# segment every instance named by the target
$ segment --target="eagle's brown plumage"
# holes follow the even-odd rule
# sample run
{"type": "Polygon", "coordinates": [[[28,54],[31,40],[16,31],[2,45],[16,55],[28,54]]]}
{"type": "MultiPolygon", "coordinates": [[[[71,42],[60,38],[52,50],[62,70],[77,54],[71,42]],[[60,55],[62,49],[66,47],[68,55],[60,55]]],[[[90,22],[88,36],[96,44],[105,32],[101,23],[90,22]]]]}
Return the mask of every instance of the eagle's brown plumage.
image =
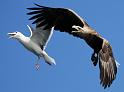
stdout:
{"type": "Polygon", "coordinates": [[[94,52],[91,57],[91,59],[93,62],[94,66],[96,66],[98,61],[99,61],[100,74],[100,78],[101,82],[100,82],[104,88],[109,87],[111,87],[110,86],[115,78],[116,78],[117,68],[116,62],[113,55],[111,47],[107,40],[106,40],[103,38],[94,30],[79,16],[73,11],[69,9],[61,8],[54,8],[42,6],[35,4],[38,7],[30,8],[26,8],[33,11],[30,12],[26,14],[30,15],[34,15],[28,20],[34,20],[33,24],[34,23],[40,23],[36,26],[38,27],[45,26],[44,29],[48,29],[54,27],[55,30],[62,32],[66,32],[72,35],[80,38],[85,40],[88,45],[94,50],[94,52]],[[72,26],[75,25],[77,26],[72,26]],[[75,28],[75,32],[74,30],[75,28]]]}
{"type": "Polygon", "coordinates": [[[100,78],[102,86],[104,86],[105,89],[108,85],[108,88],[112,83],[113,81],[116,77],[117,69],[116,62],[113,55],[111,46],[110,45],[109,43],[105,38],[102,46],[102,48],[99,53],[99,62],[100,74],[100,78]]]}
{"type": "Polygon", "coordinates": [[[96,50],[98,50],[98,52],[93,51],[95,52],[92,55],[91,60],[92,60],[94,65],[96,66],[97,62],[99,61],[100,74],[100,78],[101,82],[100,82],[104,88],[109,87],[110,87],[110,86],[115,78],[116,78],[117,69],[116,60],[114,58],[113,54],[112,49],[108,41],[102,37],[95,31],[92,29],[88,27],[90,26],[85,26],[82,28],[79,26],[73,26],[73,28],[74,28],[78,31],[73,31],[73,32],[78,34],[78,35],[82,36],[85,41],[87,42],[90,47],[95,48],[100,48],[96,50]]]}

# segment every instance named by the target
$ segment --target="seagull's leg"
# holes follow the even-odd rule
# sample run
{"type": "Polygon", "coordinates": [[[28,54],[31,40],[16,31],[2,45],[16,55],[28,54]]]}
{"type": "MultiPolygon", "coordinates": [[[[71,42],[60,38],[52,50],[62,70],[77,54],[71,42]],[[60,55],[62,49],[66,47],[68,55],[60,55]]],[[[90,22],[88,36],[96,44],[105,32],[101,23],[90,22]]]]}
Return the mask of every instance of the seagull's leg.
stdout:
{"type": "Polygon", "coordinates": [[[36,62],[38,63],[35,64],[36,70],[39,70],[40,65],[39,64],[40,56],[38,56],[38,58],[36,62]]]}

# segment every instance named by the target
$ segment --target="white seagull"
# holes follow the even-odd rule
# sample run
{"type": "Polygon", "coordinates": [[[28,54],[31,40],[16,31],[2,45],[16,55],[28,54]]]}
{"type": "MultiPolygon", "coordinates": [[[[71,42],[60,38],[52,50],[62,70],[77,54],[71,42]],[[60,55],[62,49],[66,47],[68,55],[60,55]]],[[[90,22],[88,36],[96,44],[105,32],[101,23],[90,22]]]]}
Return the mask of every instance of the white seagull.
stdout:
{"type": "Polygon", "coordinates": [[[51,37],[53,33],[53,27],[46,30],[43,30],[44,27],[39,27],[37,28],[36,26],[36,29],[34,29],[31,27],[27,25],[30,31],[30,34],[32,34],[28,37],[27,37],[20,32],[16,32],[18,31],[10,33],[7,34],[11,36],[8,38],[13,38],[18,40],[24,47],[36,55],[38,58],[36,65],[36,68],[38,71],[39,67],[39,63],[38,63],[40,59],[40,57],[43,57],[46,63],[50,65],[54,64],[55,65],[56,65],[55,60],[51,57],[44,51],[47,44],[51,37]]]}
{"type": "Polygon", "coordinates": [[[79,15],[72,10],[71,9],[61,8],[55,8],[43,6],[36,4],[34,4],[38,7],[28,8],[26,8],[32,11],[26,14],[31,15],[33,16],[29,19],[32,20],[34,20],[33,24],[38,23],[37,27],[41,27],[45,25],[44,29],[48,29],[53,27],[54,25],[54,30],[62,32],[70,33],[69,34],[74,36],[85,40],[86,42],[94,51],[91,57],[93,63],[95,67],[99,61],[100,77],[101,82],[100,80],[101,85],[105,88],[110,87],[110,86],[115,79],[116,77],[117,72],[117,68],[119,64],[120,63],[117,63],[114,57],[113,53],[112,48],[108,41],[101,36],[85,22],[79,15]]]}

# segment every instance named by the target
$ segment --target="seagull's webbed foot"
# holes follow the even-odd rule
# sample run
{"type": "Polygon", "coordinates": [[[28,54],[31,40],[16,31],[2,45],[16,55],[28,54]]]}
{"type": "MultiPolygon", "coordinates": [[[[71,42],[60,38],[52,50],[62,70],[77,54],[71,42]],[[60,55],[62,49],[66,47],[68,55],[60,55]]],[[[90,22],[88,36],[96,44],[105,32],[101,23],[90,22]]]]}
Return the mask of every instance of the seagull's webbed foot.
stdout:
{"type": "Polygon", "coordinates": [[[36,70],[39,70],[40,66],[37,62],[35,65],[36,70]]]}
{"type": "Polygon", "coordinates": [[[35,65],[36,70],[39,70],[40,66],[39,61],[40,57],[38,55],[37,63],[35,65]]]}

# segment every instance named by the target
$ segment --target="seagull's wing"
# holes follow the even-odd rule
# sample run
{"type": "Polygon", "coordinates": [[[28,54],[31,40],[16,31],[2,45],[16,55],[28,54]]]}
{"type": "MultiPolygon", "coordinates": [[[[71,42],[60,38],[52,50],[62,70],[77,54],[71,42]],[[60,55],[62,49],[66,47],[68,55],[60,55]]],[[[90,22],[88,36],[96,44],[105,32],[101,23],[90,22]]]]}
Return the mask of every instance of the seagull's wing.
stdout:
{"type": "Polygon", "coordinates": [[[30,37],[31,37],[34,30],[31,26],[27,25],[27,26],[29,29],[30,33],[30,37]]]}
{"type": "Polygon", "coordinates": [[[41,49],[44,50],[53,33],[53,27],[48,29],[45,29],[44,31],[44,26],[40,27],[36,27],[36,28],[33,32],[31,37],[30,38],[30,39],[39,45],[40,45],[41,49]]]}
{"type": "Polygon", "coordinates": [[[34,18],[35,22],[34,20],[33,24],[38,23],[40,24],[36,26],[39,27],[41,27],[45,25],[47,25],[43,28],[46,29],[48,29],[53,27],[53,25],[55,30],[59,30],[61,32],[66,32],[73,35],[77,37],[79,37],[79,35],[75,33],[72,33],[73,30],[75,30],[71,27],[74,25],[80,26],[83,27],[84,25],[88,26],[88,24],[77,14],[72,10],[63,8],[54,8],[42,6],[35,4],[37,7],[31,8],[26,8],[33,11],[30,12],[26,14],[31,15],[33,15],[33,17],[32,17],[28,20],[33,20],[34,18]]]}
{"type": "Polygon", "coordinates": [[[100,78],[102,86],[105,88],[110,86],[115,78],[116,78],[117,69],[116,60],[114,58],[112,51],[112,49],[109,43],[107,43],[109,42],[105,40],[103,44],[103,46],[99,53],[99,62],[100,74],[100,78]]]}

